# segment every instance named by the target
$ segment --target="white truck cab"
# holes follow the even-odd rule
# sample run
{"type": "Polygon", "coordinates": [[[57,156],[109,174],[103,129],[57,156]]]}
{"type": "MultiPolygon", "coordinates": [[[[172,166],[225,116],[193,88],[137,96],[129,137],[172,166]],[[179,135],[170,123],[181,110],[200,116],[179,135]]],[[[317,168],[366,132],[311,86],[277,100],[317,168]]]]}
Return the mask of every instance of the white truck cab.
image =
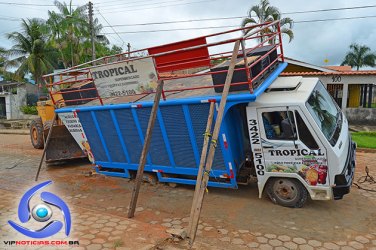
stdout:
{"type": "Polygon", "coordinates": [[[248,124],[249,138],[252,150],[254,167],[257,178],[260,198],[265,189],[272,201],[284,206],[295,207],[302,207],[309,194],[312,200],[320,200],[341,199],[343,195],[348,193],[352,182],[355,166],[355,145],[352,141],[348,129],[348,123],[346,118],[318,78],[288,77],[280,77],[254,102],[249,103],[246,109],[248,124]]]}

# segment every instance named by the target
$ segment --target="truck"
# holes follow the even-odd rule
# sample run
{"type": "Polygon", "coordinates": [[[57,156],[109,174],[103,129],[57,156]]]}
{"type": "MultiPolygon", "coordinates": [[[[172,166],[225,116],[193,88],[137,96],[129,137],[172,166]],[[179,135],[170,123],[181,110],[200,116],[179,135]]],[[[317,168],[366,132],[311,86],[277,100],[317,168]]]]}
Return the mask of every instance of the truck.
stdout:
{"type": "MultiPolygon", "coordinates": [[[[279,22],[257,25],[254,31],[239,37],[209,43],[205,40],[214,35],[192,39],[176,43],[150,48],[146,57],[129,57],[124,60],[114,61],[88,67],[98,91],[98,96],[94,96],[92,101],[83,105],[68,105],[55,111],[60,117],[69,116],[83,129],[78,132],[86,139],[97,172],[110,176],[131,178],[137,169],[153,102],[155,78],[165,80],[164,99],[160,102],[144,172],[154,175],[162,182],[195,185],[199,167],[203,138],[211,131],[205,131],[210,102],[220,103],[222,96],[222,91],[231,53],[208,53],[208,47],[241,40],[243,49],[239,51],[221,126],[212,169],[209,173],[208,187],[234,188],[256,182],[260,199],[265,193],[274,203],[288,207],[302,207],[309,197],[313,200],[324,200],[341,199],[350,191],[355,169],[355,144],[351,139],[346,118],[318,78],[286,77],[278,76],[287,65],[284,61],[279,22]],[[275,27],[276,32],[249,49],[243,43],[251,39],[259,39],[260,31],[268,27],[275,27]],[[137,78],[143,78],[144,71],[148,72],[150,83],[129,87],[137,78]],[[187,68],[200,67],[208,64],[208,69],[193,73],[184,72],[187,68]],[[125,78],[132,81],[127,88],[117,86],[125,78]],[[154,66],[156,70],[151,74],[145,65],[154,66]],[[214,59],[213,55],[220,55],[220,60],[214,59]],[[152,59],[148,65],[146,59],[152,59]]],[[[215,35],[245,30],[241,28],[215,35]]]]}

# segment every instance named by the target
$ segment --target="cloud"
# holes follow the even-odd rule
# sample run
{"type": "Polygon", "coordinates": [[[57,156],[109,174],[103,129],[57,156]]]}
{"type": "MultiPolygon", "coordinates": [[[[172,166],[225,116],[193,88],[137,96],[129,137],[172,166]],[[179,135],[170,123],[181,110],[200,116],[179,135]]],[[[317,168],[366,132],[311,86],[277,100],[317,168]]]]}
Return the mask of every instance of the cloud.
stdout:
{"type": "MultiPolygon", "coordinates": [[[[245,16],[251,6],[258,3],[257,1],[240,0],[236,1],[222,0],[211,1],[195,0],[177,0],[171,4],[171,0],[134,1],[130,2],[97,0],[94,4],[95,15],[103,25],[108,25],[96,10],[98,8],[111,25],[156,22],[224,17],[245,16]],[[152,4],[160,2],[159,6],[176,4],[174,6],[159,8],[152,4]],[[189,2],[200,2],[192,4],[178,5],[189,2]],[[145,10],[130,11],[137,8],[145,10]]],[[[296,23],[293,29],[296,38],[289,44],[285,41],[285,52],[286,56],[311,63],[320,65],[324,65],[324,59],[329,59],[329,64],[336,65],[340,64],[351,43],[355,42],[369,46],[375,52],[376,46],[374,42],[376,38],[376,18],[307,23],[296,23]]],[[[128,41],[134,49],[154,46],[177,41],[216,32],[224,29],[208,29],[204,30],[176,31],[148,33],[120,34],[121,39],[116,35],[108,35],[112,44],[123,45],[125,51],[128,41]]],[[[271,4],[279,8],[282,13],[298,11],[371,5],[368,0],[334,0],[330,1],[322,0],[311,1],[291,0],[270,0],[271,4]]],[[[231,20],[222,20],[201,22],[179,23],[164,25],[136,26],[132,27],[115,27],[116,32],[130,31],[172,29],[232,25],[240,25],[241,19],[233,19],[231,20]]],[[[297,21],[358,16],[374,15],[376,8],[368,8],[358,10],[336,11],[286,15],[297,21]]],[[[8,16],[22,18],[40,17],[47,18],[47,10],[54,7],[18,7],[4,4],[0,10],[0,16],[8,16]]],[[[19,29],[19,22],[0,20],[0,46],[10,47],[11,43],[4,38],[3,33],[19,29]]],[[[44,3],[40,0],[29,0],[24,3],[44,3]]],[[[87,4],[85,0],[73,1],[73,4],[87,4]]],[[[104,28],[103,32],[113,32],[112,28],[104,28]]],[[[51,0],[48,4],[52,4],[51,0]]]]}

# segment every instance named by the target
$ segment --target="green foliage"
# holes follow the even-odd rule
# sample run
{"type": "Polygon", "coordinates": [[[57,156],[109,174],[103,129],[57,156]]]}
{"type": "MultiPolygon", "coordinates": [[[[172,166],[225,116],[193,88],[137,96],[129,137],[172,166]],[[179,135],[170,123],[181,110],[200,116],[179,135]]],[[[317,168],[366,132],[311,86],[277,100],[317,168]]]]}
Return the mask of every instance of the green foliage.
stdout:
{"type": "Polygon", "coordinates": [[[42,75],[51,72],[54,67],[55,50],[46,43],[47,39],[47,35],[45,32],[47,28],[44,20],[35,18],[31,19],[22,20],[21,28],[22,32],[13,32],[7,35],[7,38],[13,42],[13,46],[5,54],[11,59],[7,60],[7,66],[17,67],[16,74],[21,77],[28,73],[32,73],[36,83],[40,83],[42,75]]]}
{"type": "Polygon", "coordinates": [[[4,65],[6,58],[5,59],[5,54],[6,50],[4,48],[0,47],[0,71],[4,70],[2,69],[4,65]]]}
{"type": "Polygon", "coordinates": [[[19,109],[25,114],[36,115],[38,114],[36,106],[32,106],[26,105],[28,106],[23,106],[19,109]]]}
{"type": "MultiPolygon", "coordinates": [[[[49,40],[50,44],[59,51],[60,56],[59,61],[62,65],[63,68],[71,67],[92,60],[92,48],[90,36],[90,28],[87,15],[87,7],[86,5],[75,7],[77,8],[72,7],[72,1],[68,4],[63,2],[55,1],[54,3],[59,12],[51,11],[48,12],[49,18],[46,23],[50,26],[51,34],[49,40]]],[[[108,47],[109,42],[106,36],[100,35],[102,27],[97,18],[93,19],[94,41],[97,58],[117,53],[119,50],[108,47]]]]}
{"type": "MultiPolygon", "coordinates": [[[[248,12],[248,16],[243,19],[241,26],[243,27],[255,25],[260,24],[267,22],[272,22],[280,19],[281,33],[287,35],[290,43],[294,37],[292,29],[293,25],[293,21],[290,17],[282,18],[281,13],[277,7],[271,6],[268,0],[261,0],[259,4],[252,6],[248,12]]],[[[269,27],[262,30],[260,35],[263,35],[277,32],[275,25],[274,27],[269,27]]],[[[269,43],[274,44],[276,40],[275,38],[269,41],[269,43]]],[[[261,42],[265,40],[265,37],[260,37],[261,42]]],[[[245,32],[247,34],[253,29],[251,28],[245,32]]]]}
{"type": "Polygon", "coordinates": [[[352,139],[356,142],[358,147],[361,148],[371,148],[376,149],[376,132],[374,131],[372,132],[353,132],[352,135],[352,139]]]}
{"type": "MultiPolygon", "coordinates": [[[[71,0],[69,4],[62,2],[54,1],[57,11],[48,11],[48,21],[37,18],[22,20],[20,32],[14,32],[7,34],[7,38],[14,44],[9,51],[0,47],[0,73],[7,79],[21,81],[27,73],[31,73],[36,83],[41,83],[43,75],[49,73],[58,68],[66,68],[80,64],[92,60],[92,50],[90,36],[90,29],[87,14],[87,5],[73,7],[71,0]],[[5,71],[6,67],[13,67],[18,68],[14,74],[5,71]]],[[[123,48],[115,46],[110,47],[108,39],[104,35],[100,35],[102,26],[96,18],[93,22],[95,42],[95,47],[97,58],[104,56],[121,53],[123,48]]]]}
{"type": "Polygon", "coordinates": [[[227,60],[225,58],[221,58],[219,59],[212,59],[211,62],[212,65],[217,65],[227,60]]]}
{"type": "Polygon", "coordinates": [[[341,65],[348,65],[358,70],[363,67],[366,66],[375,67],[376,65],[376,53],[372,53],[370,48],[364,45],[361,45],[354,43],[350,45],[350,50],[346,55],[341,65]]]}

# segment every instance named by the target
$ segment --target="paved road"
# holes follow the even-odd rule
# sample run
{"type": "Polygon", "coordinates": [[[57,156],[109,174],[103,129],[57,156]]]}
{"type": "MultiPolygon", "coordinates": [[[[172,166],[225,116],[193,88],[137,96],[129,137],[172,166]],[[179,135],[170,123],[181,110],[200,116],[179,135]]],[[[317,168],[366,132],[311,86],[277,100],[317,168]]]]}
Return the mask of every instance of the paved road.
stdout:
{"type": "MultiPolygon", "coordinates": [[[[370,192],[354,188],[343,200],[326,202],[309,201],[303,209],[289,209],[272,204],[266,197],[259,200],[256,186],[241,186],[236,190],[210,188],[205,198],[202,217],[194,249],[372,249],[376,249],[376,192],[370,192]]],[[[149,249],[156,245],[163,249],[184,249],[183,243],[164,241],[168,236],[165,232],[166,228],[186,228],[193,194],[193,186],[179,186],[175,188],[162,184],[152,185],[143,183],[135,218],[131,220],[126,218],[133,182],[126,179],[91,175],[91,165],[84,161],[67,163],[63,166],[50,166],[42,170],[40,181],[50,180],[54,182],[50,189],[66,201],[73,212],[72,234],[69,239],[79,240],[81,247],[87,249],[149,249]]],[[[0,250],[4,240],[23,238],[6,224],[8,219],[17,220],[17,203],[24,191],[32,186],[41,151],[33,149],[30,145],[28,135],[0,135],[0,205],[1,217],[0,250]]],[[[364,170],[366,164],[371,171],[371,175],[376,176],[376,154],[357,152],[358,167],[355,179],[365,175],[364,170]]],[[[361,185],[366,188],[376,189],[376,184],[361,185]]],[[[64,238],[64,234],[56,237],[64,238]]]]}

